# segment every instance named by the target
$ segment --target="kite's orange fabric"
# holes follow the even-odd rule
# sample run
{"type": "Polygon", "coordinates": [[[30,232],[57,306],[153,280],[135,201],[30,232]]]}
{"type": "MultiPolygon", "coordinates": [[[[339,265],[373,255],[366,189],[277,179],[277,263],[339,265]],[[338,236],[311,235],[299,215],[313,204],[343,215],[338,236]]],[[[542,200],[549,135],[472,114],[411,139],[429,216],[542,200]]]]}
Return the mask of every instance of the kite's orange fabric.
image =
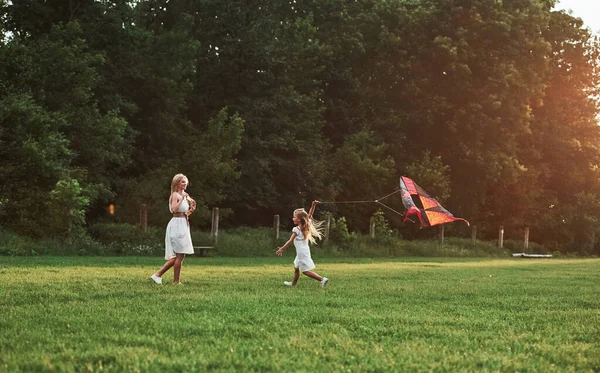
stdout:
{"type": "Polygon", "coordinates": [[[442,224],[459,220],[463,221],[468,225],[470,225],[468,221],[464,219],[455,217],[424,190],[417,185],[414,181],[407,177],[403,176],[400,179],[400,186],[402,190],[402,200],[404,205],[407,210],[404,221],[405,223],[409,216],[414,214],[418,217],[421,224],[420,228],[442,224]],[[419,209],[412,200],[412,195],[418,196],[423,206],[423,209],[419,209]]]}

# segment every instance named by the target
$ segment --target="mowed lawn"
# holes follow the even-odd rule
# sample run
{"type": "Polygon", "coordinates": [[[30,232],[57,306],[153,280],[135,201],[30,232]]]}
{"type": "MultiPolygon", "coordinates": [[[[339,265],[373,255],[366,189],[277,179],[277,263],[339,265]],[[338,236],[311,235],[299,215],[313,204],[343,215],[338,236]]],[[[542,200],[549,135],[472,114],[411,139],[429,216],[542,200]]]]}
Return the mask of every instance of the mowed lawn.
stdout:
{"type": "Polygon", "coordinates": [[[165,276],[165,285],[156,285],[147,278],[163,263],[162,258],[50,257],[0,257],[0,371],[102,371],[111,372],[270,371],[354,372],[375,371],[520,371],[543,372],[561,371],[588,372],[600,371],[600,259],[482,259],[406,258],[395,260],[343,259],[316,259],[318,272],[332,279],[325,289],[315,281],[302,276],[298,288],[283,287],[282,282],[291,279],[293,257],[289,252],[282,258],[186,258],[182,274],[183,286],[170,285],[172,271],[165,276]]]}

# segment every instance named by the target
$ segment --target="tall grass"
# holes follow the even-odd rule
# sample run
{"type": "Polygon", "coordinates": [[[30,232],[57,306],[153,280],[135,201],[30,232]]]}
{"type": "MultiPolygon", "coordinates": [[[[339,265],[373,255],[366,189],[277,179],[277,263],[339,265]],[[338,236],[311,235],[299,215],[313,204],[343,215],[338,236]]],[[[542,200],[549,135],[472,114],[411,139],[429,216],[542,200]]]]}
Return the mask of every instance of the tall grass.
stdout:
{"type": "Polygon", "coordinates": [[[324,290],[313,280],[303,277],[296,288],[282,287],[282,281],[290,279],[292,253],[280,258],[187,258],[183,270],[184,286],[156,285],[147,278],[162,262],[161,258],[127,257],[0,257],[0,331],[0,371],[47,372],[96,371],[108,372],[295,371],[357,372],[442,371],[594,372],[600,369],[600,332],[600,259],[552,260],[434,258],[395,260],[320,258],[317,270],[332,280],[324,290]]]}

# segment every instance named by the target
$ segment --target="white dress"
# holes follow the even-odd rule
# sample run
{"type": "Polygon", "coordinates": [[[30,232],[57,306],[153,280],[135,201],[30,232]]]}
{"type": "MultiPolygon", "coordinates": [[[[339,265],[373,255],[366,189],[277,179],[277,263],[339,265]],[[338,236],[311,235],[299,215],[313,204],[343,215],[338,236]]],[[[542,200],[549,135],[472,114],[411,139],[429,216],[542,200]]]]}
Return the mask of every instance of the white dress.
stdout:
{"type": "MultiPolygon", "coordinates": [[[[176,254],[192,254],[194,253],[189,224],[187,218],[183,217],[172,217],[166,229],[165,244],[165,261],[176,257],[176,254]]],[[[189,210],[189,205],[186,199],[184,199],[179,208],[178,212],[185,213],[189,210]]],[[[169,203],[169,209],[172,213],[171,206],[169,203]]]]}
{"type": "Polygon", "coordinates": [[[299,227],[294,227],[292,232],[297,234],[294,240],[294,245],[296,249],[296,256],[294,262],[294,267],[299,268],[301,272],[309,271],[315,268],[315,265],[311,257],[310,249],[308,243],[308,239],[305,239],[304,235],[299,227]]]}

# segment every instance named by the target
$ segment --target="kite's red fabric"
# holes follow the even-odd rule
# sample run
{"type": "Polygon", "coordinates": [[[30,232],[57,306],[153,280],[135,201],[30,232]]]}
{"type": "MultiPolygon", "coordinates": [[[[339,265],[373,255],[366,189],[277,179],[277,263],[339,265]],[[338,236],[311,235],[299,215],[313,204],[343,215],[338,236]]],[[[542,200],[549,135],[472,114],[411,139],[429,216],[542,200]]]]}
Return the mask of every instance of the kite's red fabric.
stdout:
{"type": "Polygon", "coordinates": [[[468,221],[464,219],[455,217],[424,190],[417,185],[412,179],[402,176],[400,179],[400,186],[402,190],[402,200],[404,205],[407,210],[404,221],[405,223],[409,216],[414,214],[418,217],[421,224],[420,228],[442,224],[459,220],[466,222],[467,225],[470,225],[468,221]],[[422,210],[416,206],[412,199],[412,195],[418,196],[423,206],[422,210]]]}

